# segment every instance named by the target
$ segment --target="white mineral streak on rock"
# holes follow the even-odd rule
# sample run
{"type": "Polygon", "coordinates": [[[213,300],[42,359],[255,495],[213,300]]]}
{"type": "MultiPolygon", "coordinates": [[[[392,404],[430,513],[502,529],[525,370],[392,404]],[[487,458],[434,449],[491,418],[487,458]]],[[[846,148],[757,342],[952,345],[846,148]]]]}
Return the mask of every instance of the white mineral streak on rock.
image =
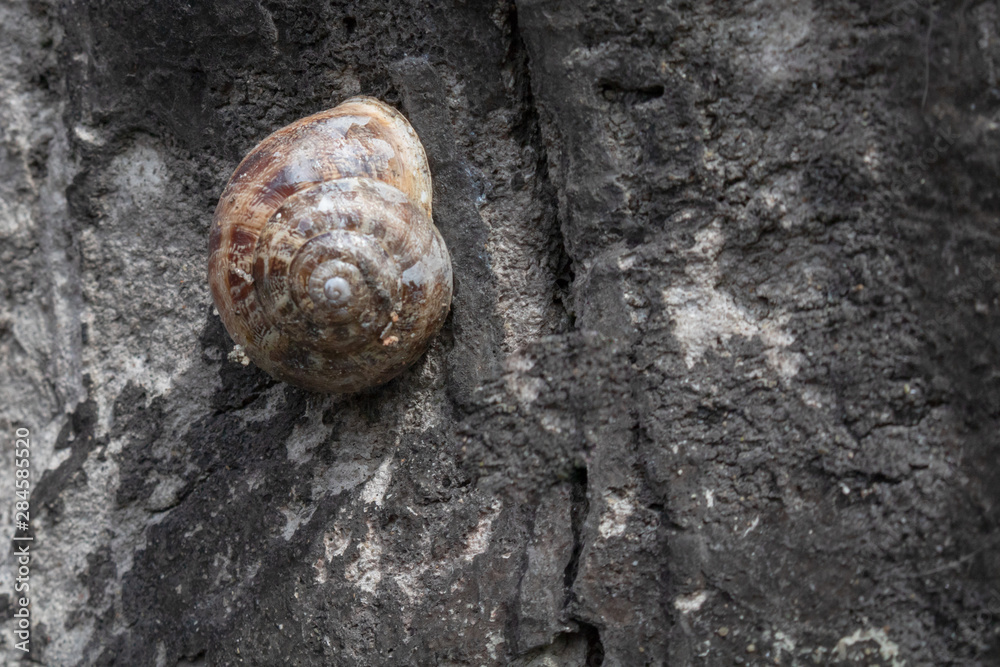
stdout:
{"type": "Polygon", "coordinates": [[[350,536],[338,520],[332,530],[324,535],[325,556],[327,561],[331,561],[335,557],[342,556],[345,552],[350,543],[350,536]]]}
{"type": "Polygon", "coordinates": [[[316,504],[306,507],[299,504],[295,504],[290,506],[279,508],[286,521],[285,525],[282,529],[282,537],[287,541],[291,539],[299,527],[301,525],[309,521],[316,509],[316,504]]]}
{"type": "Polygon", "coordinates": [[[535,366],[535,361],[528,354],[522,352],[511,355],[507,360],[504,378],[506,387],[509,393],[516,398],[521,406],[526,407],[535,402],[544,386],[544,381],[540,378],[527,375],[535,366]]]}
{"type": "Polygon", "coordinates": [[[487,645],[486,647],[491,659],[496,661],[497,657],[497,649],[499,645],[505,642],[502,633],[495,631],[487,633],[487,645]]]}
{"type": "Polygon", "coordinates": [[[382,572],[379,567],[383,549],[381,536],[375,530],[370,520],[367,524],[368,529],[365,539],[358,546],[358,554],[356,559],[348,565],[345,571],[345,577],[347,581],[356,585],[363,593],[374,594],[382,578],[382,572]]]}
{"type": "Polygon", "coordinates": [[[880,656],[883,661],[889,661],[890,667],[905,667],[906,661],[899,658],[899,648],[897,644],[889,639],[886,632],[879,628],[869,628],[864,630],[858,629],[853,634],[844,637],[839,640],[834,650],[837,660],[842,661],[847,659],[847,652],[849,647],[855,644],[870,641],[877,645],[880,656]]]}
{"type": "Polygon", "coordinates": [[[326,471],[321,471],[314,480],[312,489],[314,494],[318,497],[325,494],[336,495],[359,486],[369,480],[373,474],[371,462],[367,461],[348,460],[332,464],[326,471]]]}
{"type": "Polygon", "coordinates": [[[601,516],[599,524],[599,532],[604,539],[620,536],[625,532],[628,519],[636,510],[634,491],[630,490],[611,490],[605,493],[605,510],[601,516]]]}
{"type": "MultiPolygon", "coordinates": [[[[391,578],[408,598],[412,604],[419,602],[428,591],[420,578],[429,570],[455,569],[456,556],[452,555],[437,559],[408,564],[382,563],[381,558],[384,548],[384,538],[372,522],[368,520],[366,537],[358,545],[358,555],[346,568],[344,574],[346,580],[356,586],[365,594],[373,594],[384,577],[391,578]]],[[[497,499],[481,513],[479,520],[466,536],[463,549],[457,556],[457,560],[468,563],[488,549],[493,530],[493,525],[502,508],[502,502],[497,499]]],[[[332,530],[324,535],[325,557],[326,563],[348,551],[351,542],[349,532],[339,518],[332,530]]],[[[365,504],[381,502],[390,478],[389,467],[392,458],[386,460],[361,494],[365,504]]],[[[322,583],[330,577],[325,564],[322,559],[313,565],[316,570],[316,581],[322,583]]],[[[431,534],[426,531],[419,539],[422,546],[430,553],[431,534]]]]}
{"type": "Polygon", "coordinates": [[[797,78],[808,64],[809,50],[800,48],[813,36],[813,21],[815,13],[811,3],[788,2],[772,11],[756,13],[750,12],[752,18],[744,16],[740,31],[745,34],[744,47],[738,50],[734,60],[745,69],[772,82],[777,83],[797,78]]]}
{"type": "Polygon", "coordinates": [[[742,537],[746,537],[747,535],[758,527],[760,522],[760,516],[758,515],[751,521],[749,523],[742,533],[742,537]]]}
{"type": "Polygon", "coordinates": [[[708,593],[703,590],[686,595],[677,596],[674,600],[674,608],[685,614],[698,611],[708,599],[708,593]]]}
{"type": "MultiPolygon", "coordinates": [[[[426,595],[427,589],[422,580],[422,576],[429,570],[440,570],[454,567],[451,556],[435,560],[417,563],[407,568],[397,567],[390,575],[412,604],[416,604],[426,595]]],[[[476,526],[470,531],[465,540],[465,547],[459,557],[463,562],[470,562],[478,555],[484,553],[488,549],[493,530],[493,524],[502,509],[502,501],[495,500],[482,514],[476,526]]],[[[430,549],[431,537],[429,533],[423,533],[420,538],[420,543],[430,549]]]]}
{"type": "Polygon", "coordinates": [[[724,239],[716,222],[695,235],[695,246],[681,252],[687,261],[685,269],[687,282],[664,289],[663,301],[674,322],[673,334],[683,347],[686,365],[690,369],[709,349],[720,348],[734,335],[750,338],[759,336],[765,347],[765,357],[768,363],[783,379],[789,379],[797,373],[802,362],[802,355],[785,351],[795,338],[782,329],[789,319],[787,314],[777,313],[764,318],[755,317],[735,301],[732,296],[716,288],[721,279],[718,258],[724,239]]]}
{"type": "Polygon", "coordinates": [[[326,566],[322,558],[318,558],[313,564],[313,568],[316,572],[314,579],[316,583],[323,584],[328,580],[328,575],[326,566]]]}
{"type": "Polygon", "coordinates": [[[340,509],[338,518],[335,522],[332,529],[324,534],[324,556],[318,559],[313,565],[316,572],[315,580],[319,583],[325,583],[329,577],[327,565],[333,558],[343,556],[350,544],[350,532],[344,527],[346,507],[340,509]]]}
{"type": "Polygon", "coordinates": [[[391,480],[391,470],[392,456],[385,459],[373,476],[366,484],[362,490],[361,499],[365,505],[373,503],[378,507],[382,506],[385,494],[391,480]]]}
{"type": "Polygon", "coordinates": [[[325,442],[330,433],[330,428],[323,423],[323,409],[308,409],[306,413],[304,422],[296,423],[286,442],[286,449],[289,460],[300,465],[306,463],[312,459],[314,450],[325,442]]]}
{"type": "Polygon", "coordinates": [[[499,514],[502,507],[502,503],[499,499],[495,499],[486,513],[481,516],[477,525],[468,535],[466,541],[466,548],[462,554],[462,558],[467,561],[472,561],[476,555],[485,553],[489,545],[489,541],[492,534],[492,524],[499,514]]]}
{"type": "MultiPolygon", "coordinates": [[[[81,251],[97,268],[82,275],[82,291],[85,303],[81,319],[87,323],[90,338],[100,344],[83,347],[84,363],[92,377],[93,395],[98,405],[99,435],[107,433],[114,417],[112,408],[125,386],[131,383],[146,390],[146,402],[170,392],[177,378],[188,370],[196,356],[177,352],[196,349],[203,322],[190,318],[161,323],[160,328],[135,335],[128,328],[141,314],[130,310],[131,303],[113,304],[103,292],[119,283],[127,285],[135,303],[149,303],[155,308],[168,306],[165,295],[172,300],[179,298],[164,288],[164,265],[151,260],[147,238],[136,230],[155,225],[149,221],[174,207],[176,180],[159,146],[151,141],[139,141],[127,151],[113,159],[109,169],[110,177],[109,190],[103,201],[104,223],[101,227],[82,230],[80,239],[81,251]],[[114,258],[121,274],[110,277],[99,275],[107,258],[114,258]],[[115,317],[111,310],[120,307],[120,317],[115,317]]],[[[167,279],[179,278],[183,270],[174,264],[171,247],[163,247],[160,253],[175,271],[167,279]]]]}

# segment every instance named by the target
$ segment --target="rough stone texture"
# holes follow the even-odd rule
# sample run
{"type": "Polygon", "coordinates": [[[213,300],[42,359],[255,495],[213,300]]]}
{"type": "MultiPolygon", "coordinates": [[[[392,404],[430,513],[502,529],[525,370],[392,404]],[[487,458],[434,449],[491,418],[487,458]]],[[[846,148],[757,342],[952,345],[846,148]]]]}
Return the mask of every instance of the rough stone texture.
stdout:
{"type": "MultiPolygon", "coordinates": [[[[215,0],[180,3],[9,0],[0,7],[0,419],[8,442],[19,425],[33,432],[32,652],[14,649],[12,621],[0,623],[0,656],[47,665],[761,665],[765,664],[1000,665],[1000,282],[1000,4],[973,0],[956,7],[912,1],[598,2],[543,0],[438,3],[215,0]],[[205,281],[207,234],[217,196],[241,156],[269,131],[356,94],[372,94],[402,109],[424,140],[435,181],[434,214],[453,256],[456,289],[452,314],[430,352],[413,369],[380,390],[343,398],[308,394],[225,359],[232,345],[211,306],[205,281]]],[[[13,473],[0,477],[0,511],[6,535],[13,531],[13,473]]],[[[14,568],[9,557],[0,565],[0,609],[12,610],[14,568]]],[[[0,470],[13,470],[13,448],[3,447],[0,470]]]]}

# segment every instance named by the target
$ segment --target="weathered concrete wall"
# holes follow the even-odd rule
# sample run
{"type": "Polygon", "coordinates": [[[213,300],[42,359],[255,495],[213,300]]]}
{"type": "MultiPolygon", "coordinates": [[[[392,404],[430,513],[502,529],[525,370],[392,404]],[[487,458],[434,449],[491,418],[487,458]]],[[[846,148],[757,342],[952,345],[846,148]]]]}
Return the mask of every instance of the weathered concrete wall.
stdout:
{"type": "MultiPolygon", "coordinates": [[[[11,2],[0,4],[0,422],[8,442],[18,426],[32,431],[31,659],[45,665],[469,665],[992,664],[1000,661],[1000,464],[1000,338],[1000,5],[973,1],[953,10],[911,2],[474,2],[11,2]],[[400,107],[425,142],[435,180],[435,218],[452,252],[457,284],[451,317],[424,360],[385,388],[348,398],[308,394],[226,359],[232,345],[213,310],[204,277],[209,222],[220,190],[243,154],[275,128],[362,92],[400,107]]],[[[0,449],[0,514],[7,535],[14,532],[13,448],[0,449]]],[[[16,565],[7,557],[0,567],[0,608],[13,612],[16,565]]],[[[0,652],[9,664],[28,658],[14,647],[13,621],[0,623],[0,652]]]]}

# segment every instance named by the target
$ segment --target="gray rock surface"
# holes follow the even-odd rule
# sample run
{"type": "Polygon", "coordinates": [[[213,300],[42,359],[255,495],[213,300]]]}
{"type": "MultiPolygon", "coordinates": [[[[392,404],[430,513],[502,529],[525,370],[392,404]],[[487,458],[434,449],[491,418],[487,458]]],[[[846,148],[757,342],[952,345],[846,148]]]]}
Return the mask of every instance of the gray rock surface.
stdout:
{"type": "MultiPolygon", "coordinates": [[[[1000,4],[973,0],[958,7],[903,1],[597,2],[546,0],[423,3],[206,0],[184,3],[7,0],[0,5],[0,419],[7,442],[19,426],[32,432],[31,652],[14,646],[15,560],[0,563],[0,655],[5,664],[153,666],[198,665],[961,665],[1000,665],[1000,337],[1000,4]],[[207,234],[216,199],[242,155],[275,128],[363,92],[401,108],[425,143],[435,181],[435,218],[452,252],[457,283],[451,317],[425,358],[390,385],[355,397],[311,395],[226,359],[232,345],[211,305],[205,278],[207,234]]],[[[14,532],[14,448],[0,452],[0,519],[8,536],[14,532]]]]}

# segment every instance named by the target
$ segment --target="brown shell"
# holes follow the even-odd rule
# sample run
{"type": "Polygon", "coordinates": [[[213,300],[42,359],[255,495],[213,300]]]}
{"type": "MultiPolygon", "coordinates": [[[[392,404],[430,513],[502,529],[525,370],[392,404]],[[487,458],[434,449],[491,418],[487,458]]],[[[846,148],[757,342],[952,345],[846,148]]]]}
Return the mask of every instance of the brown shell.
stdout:
{"type": "Polygon", "coordinates": [[[452,292],[452,271],[446,246],[431,217],[431,179],[424,151],[412,127],[397,111],[373,98],[355,97],[334,108],[297,121],[267,137],[245,157],[228,182],[215,212],[210,238],[209,285],[226,330],[253,362],[276,378],[317,392],[352,392],[389,381],[421,355],[448,315],[452,292]]]}

